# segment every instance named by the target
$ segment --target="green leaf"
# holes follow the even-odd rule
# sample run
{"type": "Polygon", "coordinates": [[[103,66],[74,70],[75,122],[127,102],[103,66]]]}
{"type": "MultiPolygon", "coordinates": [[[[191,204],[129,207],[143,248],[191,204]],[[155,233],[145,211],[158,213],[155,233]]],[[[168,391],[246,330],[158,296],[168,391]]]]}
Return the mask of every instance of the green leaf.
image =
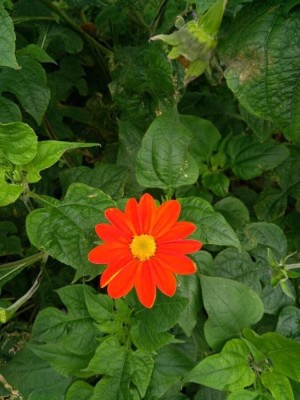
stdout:
{"type": "Polygon", "coordinates": [[[18,352],[10,362],[5,366],[1,368],[1,372],[10,385],[15,389],[17,389],[24,398],[32,400],[56,400],[64,397],[65,392],[73,379],[64,377],[56,372],[48,363],[30,351],[26,344],[25,348],[18,352]]]}
{"type": "Polygon", "coordinates": [[[152,357],[149,353],[139,349],[132,353],[131,353],[128,360],[128,364],[131,377],[132,381],[138,389],[139,393],[142,399],[144,397],[148,388],[153,370],[154,366],[154,362],[152,357]]]}
{"type": "Polygon", "coordinates": [[[196,162],[188,151],[188,147],[192,138],[190,133],[180,121],[178,113],[175,109],[171,109],[154,120],[147,131],[142,141],[141,148],[137,156],[136,167],[136,175],[138,183],[145,187],[155,187],[167,190],[196,182],[198,175],[198,168],[196,162]]]}
{"type": "Polygon", "coordinates": [[[183,330],[187,336],[190,336],[197,323],[197,319],[199,311],[201,295],[200,294],[200,285],[198,277],[195,273],[194,275],[190,275],[178,277],[179,281],[178,294],[182,297],[188,299],[188,303],[186,307],[181,314],[178,323],[183,330]]]}
{"type": "Polygon", "coordinates": [[[128,176],[128,170],[124,167],[113,164],[105,163],[96,165],[94,169],[89,168],[84,166],[80,167],[67,169],[60,174],[60,180],[64,189],[66,189],[72,183],[84,183],[92,187],[100,189],[115,199],[119,199],[123,195],[125,186],[128,176]]]}
{"type": "Polygon", "coordinates": [[[32,244],[38,248],[47,250],[51,256],[66,264],[70,265],[76,269],[76,275],[74,279],[78,279],[83,276],[89,276],[91,279],[100,273],[101,267],[95,265],[88,262],[87,257],[89,252],[93,246],[93,242],[96,238],[94,231],[95,225],[104,221],[103,213],[106,208],[115,207],[115,203],[105,194],[101,191],[82,184],[72,184],[63,201],[52,203],[47,200],[41,201],[46,208],[35,210],[28,215],[26,222],[26,227],[29,238],[32,244]]]}
{"type": "Polygon", "coordinates": [[[202,183],[205,188],[210,190],[216,195],[220,197],[222,197],[227,196],[230,183],[230,181],[228,177],[222,173],[218,172],[212,172],[208,171],[203,174],[202,179],[202,183]]]}
{"type": "Polygon", "coordinates": [[[286,338],[275,332],[270,332],[259,336],[254,332],[249,329],[245,329],[243,333],[246,339],[252,343],[259,351],[263,353],[266,358],[270,359],[272,363],[273,371],[296,381],[299,381],[300,377],[300,343],[290,339],[286,338]]]}
{"type": "Polygon", "coordinates": [[[253,223],[247,226],[244,233],[248,236],[248,240],[252,243],[252,248],[249,252],[253,255],[258,259],[267,259],[267,249],[270,248],[274,254],[277,259],[281,259],[281,258],[286,256],[287,250],[287,241],[285,236],[282,230],[279,226],[272,223],[260,222],[256,222],[258,223],[253,223]]]}
{"type": "Polygon", "coordinates": [[[12,254],[16,254],[21,255],[22,253],[22,247],[20,239],[16,235],[12,235],[17,233],[17,228],[15,224],[13,222],[9,221],[1,221],[0,224],[0,256],[2,256],[12,254]]]}
{"type": "Polygon", "coordinates": [[[298,62],[300,48],[288,46],[287,43],[296,43],[299,39],[299,12],[296,8],[290,11],[287,18],[281,3],[277,0],[270,0],[265,2],[255,1],[243,9],[231,23],[230,28],[227,32],[227,38],[223,43],[221,50],[221,60],[226,65],[225,76],[229,87],[234,93],[242,105],[250,112],[258,117],[269,120],[281,128],[288,139],[299,142],[300,119],[297,112],[300,94],[298,84],[300,69],[298,62]]]}
{"type": "Polygon", "coordinates": [[[263,304],[257,294],[252,290],[242,283],[227,279],[214,277],[200,276],[204,305],[209,317],[204,326],[206,340],[213,349],[219,349],[225,341],[236,336],[240,336],[243,329],[256,323],[262,318],[264,310],[263,304]]]}
{"type": "Polygon", "coordinates": [[[267,140],[271,135],[273,133],[276,131],[276,127],[271,121],[259,118],[250,113],[244,108],[240,106],[240,109],[241,115],[245,120],[245,121],[255,134],[261,142],[263,142],[267,140]]]}
{"type": "Polygon", "coordinates": [[[37,152],[37,138],[35,132],[31,129],[29,125],[21,122],[14,122],[6,124],[0,124],[0,160],[6,162],[8,161],[16,165],[28,164],[35,156],[37,152]]]}
{"type": "Polygon", "coordinates": [[[300,310],[294,306],[287,306],[282,309],[279,315],[276,330],[279,333],[284,336],[297,341],[300,341],[300,310]]]}
{"type": "Polygon", "coordinates": [[[91,400],[92,394],[93,396],[94,387],[87,383],[83,381],[78,380],[71,384],[66,394],[65,400],[91,400]]]}
{"type": "Polygon", "coordinates": [[[0,169],[0,206],[5,206],[12,203],[17,200],[20,195],[23,191],[24,189],[23,185],[15,184],[10,184],[6,182],[4,170],[0,169]]]}
{"type": "Polygon", "coordinates": [[[249,213],[248,209],[240,199],[233,197],[228,197],[221,200],[214,204],[214,208],[217,212],[221,213],[229,224],[235,229],[241,228],[245,225],[250,222],[249,213]]]}
{"type": "Polygon", "coordinates": [[[198,163],[205,162],[209,163],[209,159],[213,152],[217,150],[219,143],[221,139],[221,135],[215,126],[208,120],[189,115],[180,115],[180,120],[183,125],[189,130],[192,136],[191,144],[189,150],[192,155],[198,163]]]}
{"type": "Polygon", "coordinates": [[[19,107],[12,101],[2,96],[0,96],[0,123],[6,123],[20,121],[22,120],[22,116],[19,107]]]}
{"type": "Polygon", "coordinates": [[[180,200],[182,206],[182,210],[180,218],[182,220],[186,220],[195,223],[197,227],[197,230],[193,236],[204,244],[212,244],[222,246],[233,246],[240,250],[240,243],[238,238],[233,230],[220,213],[215,212],[212,206],[204,199],[195,197],[188,197],[180,200]]]}
{"type": "Polygon", "coordinates": [[[182,313],[188,304],[188,299],[180,296],[177,294],[170,298],[158,293],[157,299],[152,309],[142,308],[135,313],[136,324],[132,328],[131,333],[133,341],[137,347],[147,351],[151,351],[159,349],[161,347],[174,341],[174,337],[170,334],[166,332],[174,326],[178,321],[182,313]]]}
{"type": "Polygon", "coordinates": [[[34,183],[40,180],[41,178],[40,172],[43,170],[48,168],[57,162],[61,157],[65,151],[74,149],[98,146],[98,144],[94,143],[75,143],[59,141],[47,140],[49,141],[43,141],[38,143],[37,148],[37,152],[35,158],[30,161],[24,168],[27,173],[27,181],[30,183],[34,183]]]}
{"type": "Polygon", "coordinates": [[[271,393],[274,399],[275,400],[294,400],[293,390],[289,381],[286,377],[274,371],[265,371],[261,376],[261,380],[263,384],[271,393]]]}
{"type": "Polygon", "coordinates": [[[232,169],[235,174],[242,179],[247,180],[260,176],[263,172],[268,170],[273,169],[283,162],[289,155],[289,152],[286,146],[280,144],[270,139],[262,143],[257,140],[254,136],[239,135],[231,138],[226,145],[226,152],[230,160],[232,169]]]}
{"type": "Polygon", "coordinates": [[[269,396],[265,396],[257,391],[253,391],[243,390],[244,391],[239,391],[231,393],[230,393],[226,399],[229,400],[266,400],[270,399],[269,396]]]}
{"type": "Polygon", "coordinates": [[[46,74],[44,69],[37,61],[26,55],[22,55],[17,58],[22,69],[15,70],[8,68],[3,68],[0,74],[0,93],[9,92],[14,94],[26,112],[28,112],[35,120],[39,125],[41,122],[44,114],[47,108],[50,98],[50,91],[46,83],[46,74]]]}
{"type": "Polygon", "coordinates": [[[259,293],[261,290],[260,278],[261,266],[253,262],[249,254],[245,251],[239,252],[235,249],[229,248],[217,254],[214,260],[214,275],[217,276],[226,278],[236,280],[245,284],[254,290],[259,293]]]}
{"type": "Polygon", "coordinates": [[[63,375],[71,375],[84,376],[83,370],[88,364],[93,355],[98,344],[97,339],[98,331],[94,325],[94,321],[89,314],[85,302],[85,293],[88,291],[95,293],[93,289],[84,285],[72,285],[61,288],[57,291],[61,299],[68,311],[67,313],[51,307],[42,310],[38,315],[34,323],[30,348],[36,355],[49,362],[50,365],[63,375]]]}
{"type": "Polygon", "coordinates": [[[178,346],[174,345],[164,346],[161,350],[159,350],[154,360],[154,368],[146,398],[152,399],[153,398],[163,399],[165,394],[169,388],[177,383],[180,389],[181,384],[180,381],[183,376],[190,371],[194,364],[194,362],[187,355],[185,351],[178,346]]]}
{"type": "Polygon", "coordinates": [[[235,339],[227,343],[227,347],[224,347],[221,353],[207,357],[198,364],[189,372],[185,378],[185,382],[193,382],[220,390],[225,390],[234,391],[243,389],[245,387],[252,385],[255,380],[255,375],[248,363],[249,350],[245,344],[240,340],[235,339]]]}
{"type": "Polygon", "coordinates": [[[2,4],[0,4],[0,67],[8,67],[16,69],[20,68],[15,57],[15,42],[16,38],[15,35],[13,22],[6,10],[4,9],[2,4]]]}
{"type": "Polygon", "coordinates": [[[94,292],[88,291],[84,291],[84,295],[87,308],[89,314],[96,322],[100,324],[112,318],[114,304],[112,299],[108,296],[103,294],[97,294],[96,296],[94,292]]]}

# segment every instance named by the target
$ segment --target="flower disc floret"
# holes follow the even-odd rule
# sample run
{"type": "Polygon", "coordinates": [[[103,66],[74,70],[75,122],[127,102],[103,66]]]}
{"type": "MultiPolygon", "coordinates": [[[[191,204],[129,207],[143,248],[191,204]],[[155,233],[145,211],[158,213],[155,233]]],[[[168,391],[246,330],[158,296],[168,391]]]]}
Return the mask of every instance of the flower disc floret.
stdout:
{"type": "Polygon", "coordinates": [[[148,260],[155,255],[156,249],[156,243],[154,238],[150,235],[146,234],[141,234],[143,235],[135,235],[132,241],[129,246],[133,257],[137,258],[138,260],[143,261],[148,260]]]}
{"type": "Polygon", "coordinates": [[[89,261],[96,264],[108,264],[101,276],[100,281],[101,288],[107,286],[109,296],[116,299],[126,295],[134,288],[141,303],[147,307],[152,307],[156,297],[156,288],[168,296],[173,296],[177,287],[176,274],[186,275],[195,273],[196,267],[193,261],[185,255],[199,251],[202,246],[200,241],[185,238],[195,231],[196,226],[189,222],[177,222],[181,209],[180,203],[176,200],[169,200],[157,207],[152,195],[144,194],[138,203],[134,198],[128,200],[124,212],[116,208],[110,208],[105,211],[105,215],[109,223],[95,225],[96,233],[104,243],[91,250],[88,256],[89,261]]]}

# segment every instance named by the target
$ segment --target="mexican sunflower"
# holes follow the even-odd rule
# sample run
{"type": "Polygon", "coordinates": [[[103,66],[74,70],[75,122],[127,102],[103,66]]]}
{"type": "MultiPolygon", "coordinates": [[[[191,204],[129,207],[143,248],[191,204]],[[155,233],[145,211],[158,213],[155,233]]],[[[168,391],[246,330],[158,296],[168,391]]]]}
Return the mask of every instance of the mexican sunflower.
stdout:
{"type": "Polygon", "coordinates": [[[191,239],[187,240],[186,237],[195,231],[196,227],[192,222],[177,222],[181,209],[180,203],[176,200],[170,200],[157,207],[151,195],[145,193],[138,202],[133,198],[129,199],[123,212],[116,208],[110,208],[105,211],[105,215],[110,224],[103,223],[96,225],[95,229],[97,234],[104,243],[91,250],[88,256],[89,261],[96,264],[108,264],[101,276],[100,287],[108,286],[108,295],[113,298],[119,298],[125,295],[135,287],[139,300],[144,306],[149,308],[153,306],[156,296],[156,287],[167,296],[174,296],[177,284],[175,274],[192,274],[197,270],[194,262],[185,255],[198,251],[202,246],[201,242],[191,239]]]}

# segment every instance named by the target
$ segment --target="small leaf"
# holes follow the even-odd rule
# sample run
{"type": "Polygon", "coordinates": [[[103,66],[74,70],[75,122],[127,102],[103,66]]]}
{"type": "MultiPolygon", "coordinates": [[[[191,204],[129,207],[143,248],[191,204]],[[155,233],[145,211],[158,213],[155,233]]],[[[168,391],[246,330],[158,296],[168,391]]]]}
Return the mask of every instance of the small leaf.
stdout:
{"type": "Polygon", "coordinates": [[[12,184],[7,183],[5,179],[5,175],[4,171],[0,168],[0,206],[5,206],[12,203],[17,200],[20,195],[23,191],[24,189],[23,185],[15,184],[10,183],[12,184]]]}
{"type": "Polygon", "coordinates": [[[202,183],[205,188],[210,190],[216,195],[220,197],[223,197],[227,195],[230,183],[230,181],[228,177],[222,173],[218,172],[213,172],[207,171],[209,172],[205,172],[202,176],[202,183]]]}
{"type": "Polygon", "coordinates": [[[222,214],[228,223],[235,229],[240,228],[250,222],[249,212],[247,208],[242,201],[237,198],[233,197],[228,197],[221,200],[214,204],[214,209],[222,214]]]}
{"type": "Polygon", "coordinates": [[[287,306],[282,309],[279,315],[276,330],[279,333],[284,336],[297,341],[300,341],[300,310],[294,306],[287,306]]]}
{"type": "Polygon", "coordinates": [[[136,169],[136,175],[138,183],[145,187],[154,187],[166,190],[189,184],[196,182],[198,175],[198,168],[196,162],[188,151],[188,147],[192,138],[190,133],[180,121],[178,113],[175,109],[171,109],[154,120],[147,131],[143,139],[141,148],[137,156],[136,169]]]}
{"type": "Polygon", "coordinates": [[[69,388],[66,394],[65,400],[91,400],[91,396],[93,395],[94,387],[87,383],[88,382],[78,380],[78,381],[73,382],[69,388]]]}
{"type": "Polygon", "coordinates": [[[201,276],[200,279],[202,290],[204,305],[209,317],[204,326],[206,340],[213,349],[219,349],[225,341],[236,336],[240,336],[243,329],[252,325],[259,321],[263,317],[264,308],[259,296],[251,289],[242,283],[227,279],[214,277],[201,276]]]}

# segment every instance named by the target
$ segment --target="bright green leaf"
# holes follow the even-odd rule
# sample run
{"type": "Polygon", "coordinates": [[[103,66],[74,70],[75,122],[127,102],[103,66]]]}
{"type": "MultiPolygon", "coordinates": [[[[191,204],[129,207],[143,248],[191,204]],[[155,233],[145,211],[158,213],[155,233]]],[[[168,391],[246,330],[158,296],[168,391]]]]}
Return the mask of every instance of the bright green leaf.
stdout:
{"type": "Polygon", "coordinates": [[[265,371],[261,376],[261,380],[263,385],[270,391],[272,395],[275,400],[294,400],[293,390],[289,381],[286,377],[274,371],[265,371]]]}
{"type": "Polygon", "coordinates": [[[202,276],[200,278],[202,290],[204,306],[208,314],[208,319],[204,325],[206,340],[213,349],[219,349],[225,341],[236,336],[240,336],[243,329],[256,323],[262,318],[264,310],[263,304],[257,294],[247,286],[239,282],[223,278],[202,276]]]}
{"type": "Polygon", "coordinates": [[[272,363],[273,371],[297,381],[300,379],[300,343],[282,336],[278,333],[274,332],[270,332],[259,336],[254,332],[247,328],[243,333],[246,339],[251,342],[254,346],[264,354],[266,358],[270,359],[272,363]]]}
{"type": "Polygon", "coordinates": [[[36,155],[34,159],[23,168],[27,171],[27,179],[29,183],[35,183],[41,179],[40,172],[43,170],[48,168],[57,162],[61,157],[65,151],[74,149],[90,147],[99,145],[95,143],[77,143],[58,141],[54,141],[50,140],[46,141],[38,142],[36,155]]]}
{"type": "Polygon", "coordinates": [[[20,122],[13,122],[6,124],[0,124],[0,160],[4,159],[5,160],[17,165],[27,164],[33,160],[36,155],[37,151],[37,138],[35,133],[30,126],[24,123],[20,122]]]}
{"type": "Polygon", "coordinates": [[[104,221],[103,211],[109,207],[115,207],[115,203],[105,194],[101,191],[82,184],[72,184],[63,201],[52,203],[46,200],[42,202],[45,208],[35,210],[28,215],[26,223],[27,231],[31,243],[38,248],[47,250],[51,256],[66,264],[70,265],[77,270],[75,279],[86,276],[94,277],[100,273],[101,267],[89,263],[87,259],[88,253],[91,249],[96,238],[94,231],[95,225],[104,221]]]}
{"type": "Polygon", "coordinates": [[[23,185],[9,183],[5,180],[5,176],[4,172],[1,168],[0,171],[0,206],[5,206],[12,203],[17,200],[20,195],[23,191],[24,189],[23,185]]]}
{"type": "Polygon", "coordinates": [[[78,380],[71,384],[66,394],[65,400],[90,400],[93,393],[94,387],[87,383],[83,381],[78,380]]]}
{"type": "Polygon", "coordinates": [[[226,399],[227,400],[266,400],[270,399],[269,396],[265,396],[257,391],[256,391],[242,390],[244,391],[239,391],[231,393],[230,393],[226,399]]]}
{"type": "Polygon", "coordinates": [[[142,145],[137,157],[136,168],[136,175],[138,183],[145,187],[154,187],[166,190],[189,184],[196,182],[198,175],[198,168],[196,162],[188,151],[188,147],[192,138],[190,133],[180,121],[178,113],[175,109],[171,109],[155,119],[150,126],[145,135],[142,141],[142,145]]]}

